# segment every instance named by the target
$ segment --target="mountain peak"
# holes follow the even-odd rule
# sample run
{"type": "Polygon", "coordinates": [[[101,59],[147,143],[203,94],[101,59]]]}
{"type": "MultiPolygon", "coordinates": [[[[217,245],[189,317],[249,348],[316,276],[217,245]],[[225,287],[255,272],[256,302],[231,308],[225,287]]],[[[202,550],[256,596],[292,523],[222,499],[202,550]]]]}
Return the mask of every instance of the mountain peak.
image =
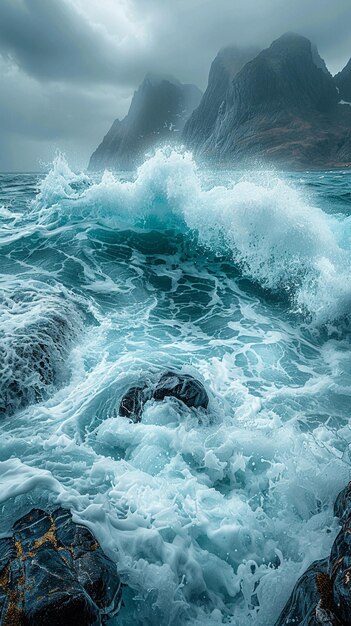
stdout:
{"type": "Polygon", "coordinates": [[[218,53],[211,65],[207,87],[202,99],[197,109],[195,109],[184,127],[183,136],[186,142],[195,149],[199,148],[199,145],[205,142],[212,132],[221,106],[225,99],[229,87],[232,81],[241,69],[261,51],[254,46],[246,47],[239,47],[232,45],[221,49],[218,53]]]}
{"type": "Polygon", "coordinates": [[[145,75],[142,85],[147,84],[154,86],[160,85],[164,81],[177,86],[181,86],[180,81],[170,74],[160,74],[149,72],[145,75]]]}
{"type": "Polygon", "coordinates": [[[179,137],[186,121],[201,99],[202,93],[195,85],[182,84],[172,76],[153,74],[149,73],[135,92],[127,115],[121,122],[115,121],[105,137],[91,157],[88,169],[94,170],[111,169],[132,169],[141,161],[148,150],[159,143],[179,137]]]}
{"type": "MultiPolygon", "coordinates": [[[[265,157],[269,160],[296,163],[309,163],[311,158],[322,163],[329,158],[333,150],[337,153],[348,139],[345,130],[347,112],[339,110],[337,90],[333,80],[315,46],[304,36],[289,32],[277,39],[266,49],[247,62],[228,84],[223,101],[212,118],[210,132],[206,134],[198,118],[203,115],[202,106],[207,96],[207,89],[200,105],[187,122],[184,130],[186,142],[200,155],[215,161],[227,162],[265,157]],[[329,136],[326,127],[332,129],[329,136]]],[[[217,56],[210,71],[218,61],[217,56]]]]}

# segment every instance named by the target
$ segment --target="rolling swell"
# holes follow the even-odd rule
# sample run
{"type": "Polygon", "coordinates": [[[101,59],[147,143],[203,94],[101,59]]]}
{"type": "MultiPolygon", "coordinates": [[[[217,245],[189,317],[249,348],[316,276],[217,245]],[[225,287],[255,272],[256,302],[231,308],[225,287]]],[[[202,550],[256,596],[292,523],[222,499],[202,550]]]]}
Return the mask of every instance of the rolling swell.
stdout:
{"type": "Polygon", "coordinates": [[[39,281],[22,282],[18,280],[6,285],[2,291],[0,302],[0,312],[3,331],[0,336],[0,416],[7,416],[24,407],[46,399],[53,391],[67,382],[69,377],[66,361],[69,351],[81,325],[79,315],[75,308],[57,289],[53,289],[39,281]]]}
{"type": "Polygon", "coordinates": [[[89,227],[98,226],[119,231],[134,230],[144,232],[158,230],[182,233],[194,250],[227,258],[250,280],[273,293],[289,298],[292,310],[319,324],[325,324],[349,317],[351,301],[351,253],[348,242],[351,225],[351,218],[344,215],[330,215],[305,201],[303,195],[292,186],[274,175],[256,175],[256,182],[243,178],[235,183],[211,186],[197,168],[190,154],[163,148],[140,167],[134,180],[123,180],[106,171],[99,182],[72,173],[62,157],[57,157],[52,170],[43,182],[31,209],[41,225],[51,230],[71,226],[89,227]]]}

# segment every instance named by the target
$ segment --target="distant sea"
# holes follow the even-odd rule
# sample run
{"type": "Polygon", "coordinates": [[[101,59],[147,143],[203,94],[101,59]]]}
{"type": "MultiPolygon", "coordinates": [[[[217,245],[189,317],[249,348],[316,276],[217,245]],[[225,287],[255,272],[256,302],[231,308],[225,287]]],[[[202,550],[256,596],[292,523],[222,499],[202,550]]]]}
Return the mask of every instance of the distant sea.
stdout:
{"type": "Polygon", "coordinates": [[[126,172],[91,176],[73,173],[63,157],[57,157],[48,175],[0,174],[0,462],[0,532],[3,537],[21,514],[46,502],[59,502],[93,530],[106,553],[115,560],[124,584],[124,603],[116,625],[204,625],[273,626],[299,576],[313,560],[327,556],[337,531],[333,502],[350,477],[351,172],[213,172],[196,167],[191,154],[161,149],[134,174],[126,172]],[[171,399],[146,404],[140,424],[117,415],[120,401],[127,389],[144,379],[170,369],[180,370],[201,380],[211,398],[208,413],[198,413],[171,399]]]}

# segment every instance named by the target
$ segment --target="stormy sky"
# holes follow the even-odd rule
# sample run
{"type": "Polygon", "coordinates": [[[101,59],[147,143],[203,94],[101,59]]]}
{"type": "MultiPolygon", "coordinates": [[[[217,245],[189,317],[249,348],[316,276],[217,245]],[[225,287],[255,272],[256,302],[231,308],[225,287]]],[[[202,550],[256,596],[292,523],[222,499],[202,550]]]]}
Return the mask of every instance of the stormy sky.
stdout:
{"type": "Polygon", "coordinates": [[[73,167],[86,167],[91,154],[116,117],[122,117],[127,112],[133,92],[147,72],[172,74],[183,82],[192,82],[205,89],[210,63],[220,48],[231,43],[239,45],[254,44],[265,47],[287,30],[301,33],[314,41],[333,75],[342,68],[351,56],[351,0],[223,0],[0,0],[0,171],[38,171],[52,159],[56,150],[64,151],[73,167]]]}

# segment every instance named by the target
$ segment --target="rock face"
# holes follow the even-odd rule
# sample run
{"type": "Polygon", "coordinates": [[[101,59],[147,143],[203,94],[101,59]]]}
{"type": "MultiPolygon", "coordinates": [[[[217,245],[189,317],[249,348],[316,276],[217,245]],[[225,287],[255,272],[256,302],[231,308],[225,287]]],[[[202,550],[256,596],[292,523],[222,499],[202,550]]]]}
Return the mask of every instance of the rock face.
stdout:
{"type": "Polygon", "coordinates": [[[313,563],[298,581],[288,602],[275,626],[286,626],[291,623],[297,626],[347,626],[351,625],[351,540],[350,535],[351,513],[351,482],[339,495],[336,501],[334,509],[335,516],[340,517],[341,529],[333,544],[329,559],[313,563]]]}
{"type": "Polygon", "coordinates": [[[344,69],[334,77],[335,83],[339,90],[339,95],[342,100],[351,103],[351,57],[344,69]]]}
{"type": "Polygon", "coordinates": [[[320,599],[317,584],[317,576],[326,573],[328,564],[328,559],[314,562],[301,577],[296,584],[290,598],[279,619],[276,626],[286,626],[289,624],[295,624],[298,626],[302,624],[311,626],[318,623],[316,620],[316,608],[320,599]]]}
{"type": "Polygon", "coordinates": [[[207,409],[209,401],[205,387],[197,380],[189,375],[184,375],[170,371],[162,375],[155,387],[153,394],[154,400],[161,401],[168,397],[174,397],[190,408],[200,408],[207,409]]]}
{"type": "Polygon", "coordinates": [[[197,150],[205,143],[213,131],[215,126],[220,107],[225,98],[231,82],[244,65],[251,60],[259,53],[259,49],[254,47],[246,48],[239,48],[233,46],[222,49],[218,54],[211,66],[209,74],[208,85],[199,105],[193,112],[185,125],[183,133],[183,137],[186,143],[194,149],[197,150]]]}
{"type": "Polygon", "coordinates": [[[108,619],[117,613],[120,605],[121,586],[115,565],[102,551],[92,534],[87,528],[73,523],[69,512],[59,508],[50,512],[35,509],[17,521],[13,528],[13,537],[0,540],[0,626],[97,626],[105,624],[108,619]]]}
{"type": "Polygon", "coordinates": [[[132,169],[142,161],[146,152],[159,143],[166,142],[170,140],[174,141],[178,139],[186,121],[194,109],[199,103],[202,93],[196,86],[182,84],[173,78],[147,75],[139,88],[135,93],[127,116],[122,121],[116,120],[98,148],[91,157],[89,165],[90,170],[116,169],[127,170],[132,169]]]}
{"type": "Polygon", "coordinates": [[[205,410],[208,409],[209,399],[203,384],[190,375],[182,374],[171,371],[166,371],[153,385],[143,384],[131,387],[122,398],[119,409],[119,415],[130,418],[135,422],[141,422],[143,407],[147,401],[153,399],[157,401],[162,401],[167,397],[171,397],[175,398],[190,408],[201,408],[205,410]]]}
{"type": "Polygon", "coordinates": [[[152,398],[152,390],[145,385],[131,387],[122,398],[119,409],[119,415],[125,417],[132,419],[135,422],[140,422],[141,420],[143,408],[145,403],[152,398]]]}
{"type": "Polygon", "coordinates": [[[197,154],[213,163],[228,165],[253,165],[255,161],[282,165],[286,167],[325,167],[351,162],[351,108],[338,104],[339,97],[334,80],[327,70],[315,47],[304,37],[288,32],[244,65],[231,81],[217,115],[210,134],[205,136],[200,127],[198,132],[190,132],[193,128],[193,115],[184,129],[184,138],[190,148],[194,149],[197,154]]]}

